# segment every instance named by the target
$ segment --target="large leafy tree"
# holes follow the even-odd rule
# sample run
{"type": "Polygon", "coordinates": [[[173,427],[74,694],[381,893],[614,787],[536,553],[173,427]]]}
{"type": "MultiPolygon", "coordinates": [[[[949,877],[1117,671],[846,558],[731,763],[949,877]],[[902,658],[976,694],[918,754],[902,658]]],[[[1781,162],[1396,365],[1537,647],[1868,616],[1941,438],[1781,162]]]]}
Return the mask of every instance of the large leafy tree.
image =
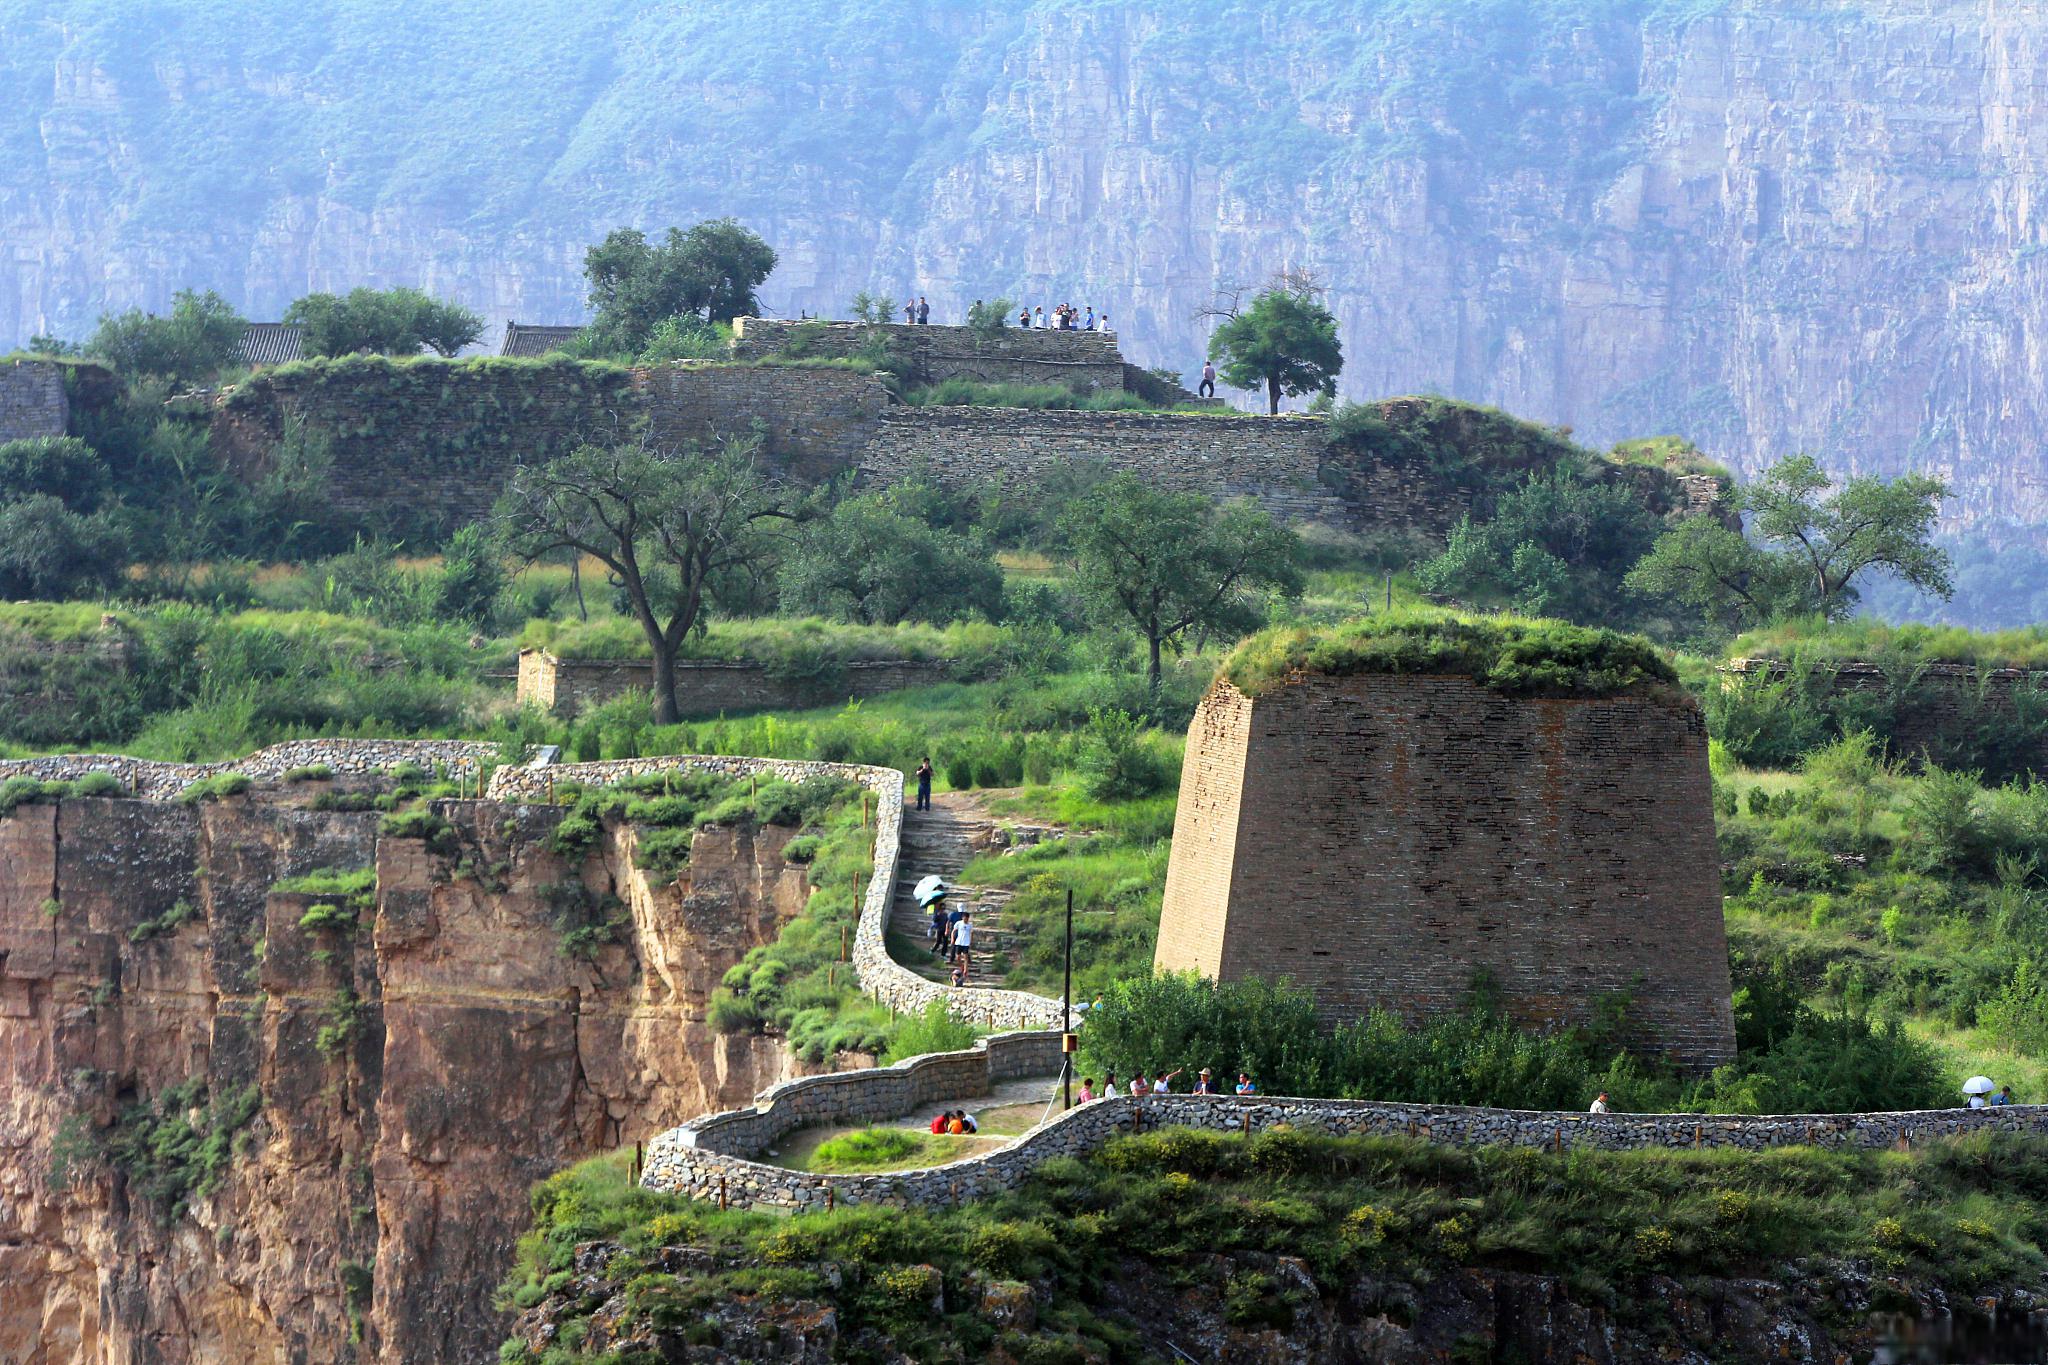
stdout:
{"type": "Polygon", "coordinates": [[[976,615],[996,618],[1003,603],[1003,577],[986,545],[977,538],[940,529],[900,509],[890,493],[850,497],[806,529],[780,567],[780,589],[783,608],[867,624],[892,624],[911,619],[943,623],[976,615]]]}
{"type": "Polygon", "coordinates": [[[1782,459],[1754,484],[1738,489],[1730,498],[1734,509],[1745,514],[1746,533],[1697,517],[1666,533],[1629,575],[1630,586],[1675,597],[1699,609],[1710,623],[1733,629],[1797,612],[1818,612],[1834,619],[1848,614],[1858,602],[1858,580],[1877,570],[1889,570],[1901,581],[1944,598],[1952,592],[1950,557],[1930,542],[1941,500],[1948,495],[1948,484],[1935,477],[1913,474],[1889,481],[1867,476],[1847,478],[1836,485],[1810,456],[1782,459]]]}
{"type": "Polygon", "coordinates": [[[102,317],[84,352],[107,360],[129,377],[152,376],[183,384],[204,380],[239,361],[246,322],[217,292],[176,292],[170,314],[159,316],[132,310],[102,317]]]}
{"type": "Polygon", "coordinates": [[[387,290],[356,288],[344,296],[322,293],[310,294],[294,302],[286,311],[283,320],[306,327],[304,352],[313,356],[334,356],[361,353],[412,355],[427,346],[443,356],[453,356],[480,337],[485,323],[479,315],[458,305],[437,300],[419,290],[404,287],[387,290]]]}
{"type": "Polygon", "coordinates": [[[1521,611],[1610,624],[1625,615],[1626,605],[1618,589],[1623,576],[1650,548],[1662,526],[1659,520],[1628,487],[1613,483],[1589,482],[1570,469],[1559,468],[1537,476],[1499,499],[1491,519],[1481,522],[1468,515],[1451,531],[1445,551],[1422,565],[1417,573],[1424,588],[1480,606],[1509,606],[1521,611]]]}
{"type": "Polygon", "coordinates": [[[655,721],[669,724],[677,718],[675,665],[683,641],[715,605],[767,570],[775,552],[772,524],[795,515],[786,491],[765,475],[757,460],[758,441],[734,440],[715,452],[661,449],[641,441],[585,445],[542,466],[518,466],[493,512],[497,532],[506,548],[529,563],[567,551],[590,555],[601,562],[651,647],[655,721]]]}
{"type": "Polygon", "coordinates": [[[1113,625],[1135,627],[1148,646],[1148,682],[1156,692],[1162,676],[1162,650],[1179,645],[1190,630],[1216,634],[1240,633],[1256,627],[1260,594],[1298,596],[1303,586],[1297,537],[1247,499],[1218,507],[1204,495],[1161,490],[1134,475],[1123,472],[1076,498],[1062,516],[1060,531],[1074,558],[1075,585],[1092,614],[1113,625]]]}
{"type": "Polygon", "coordinates": [[[617,229],[586,253],[585,273],[590,285],[589,301],[595,315],[590,330],[594,348],[610,352],[639,351],[660,323],[682,315],[719,323],[760,311],[756,290],[773,270],[778,256],[765,240],[730,217],[700,223],[686,230],[670,227],[662,243],[653,243],[638,229],[617,229]]]}
{"type": "Polygon", "coordinates": [[[1333,397],[1343,358],[1334,315],[1321,301],[1319,288],[1302,277],[1283,277],[1278,283],[1257,295],[1247,307],[1217,310],[1223,320],[1211,336],[1207,355],[1218,363],[1223,381],[1240,389],[1264,389],[1271,414],[1277,414],[1281,397],[1316,393],[1333,397]]]}

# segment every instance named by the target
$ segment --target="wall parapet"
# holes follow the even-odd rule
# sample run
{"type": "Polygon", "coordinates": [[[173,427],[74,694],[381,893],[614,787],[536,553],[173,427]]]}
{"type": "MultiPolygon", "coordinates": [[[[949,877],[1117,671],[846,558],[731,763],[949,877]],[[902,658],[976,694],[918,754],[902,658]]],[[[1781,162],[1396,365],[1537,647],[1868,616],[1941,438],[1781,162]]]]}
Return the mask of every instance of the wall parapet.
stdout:
{"type": "MultiPolygon", "coordinates": [[[[873,696],[948,680],[956,675],[960,663],[951,659],[854,659],[835,662],[815,677],[791,677],[758,660],[681,659],[676,662],[677,705],[682,716],[707,716],[748,710],[798,707],[873,696]]],[[[521,704],[532,703],[561,714],[571,714],[631,690],[652,688],[653,664],[648,658],[564,658],[544,649],[526,648],[519,651],[516,698],[521,704]]]]}
{"type": "Polygon", "coordinates": [[[152,800],[172,799],[193,782],[224,773],[239,773],[258,780],[275,780],[294,770],[325,764],[336,776],[369,776],[409,763],[431,770],[439,766],[452,778],[472,778],[499,753],[496,745],[469,741],[306,739],[271,746],[239,759],[203,764],[174,763],[107,754],[63,754],[16,760],[0,760],[0,779],[22,775],[44,781],[70,781],[98,771],[111,774],[135,797],[152,800]]]}
{"type": "MultiPolygon", "coordinates": [[[[1597,1114],[1299,1098],[1176,1095],[1108,1098],[1058,1114],[998,1151],[922,1170],[863,1175],[828,1175],[791,1171],[722,1150],[748,1141],[747,1120],[759,1120],[759,1110],[711,1116],[656,1136],[647,1152],[644,1187],[748,1207],[804,1211],[840,1204],[940,1207],[960,1205],[1014,1187],[1050,1158],[1087,1155],[1117,1135],[1164,1126],[1229,1133],[1265,1132],[1277,1127],[1336,1136],[1410,1137],[1445,1145],[1610,1150],[1710,1148],[1756,1151],[1785,1146],[1880,1149],[1982,1132],[2048,1133],[2048,1106],[1809,1115],[1597,1114]],[[716,1149],[702,1141],[706,1124],[716,1149]]],[[[844,1097],[842,1116],[856,1122],[866,1115],[862,1097],[844,1087],[825,1094],[844,1097]]],[[[855,1083],[880,1073],[862,1071],[828,1079],[855,1083]]],[[[964,1054],[939,1054],[916,1061],[954,1059],[964,1054]]],[[[889,1095],[884,1082],[875,1090],[877,1104],[889,1095]]]]}

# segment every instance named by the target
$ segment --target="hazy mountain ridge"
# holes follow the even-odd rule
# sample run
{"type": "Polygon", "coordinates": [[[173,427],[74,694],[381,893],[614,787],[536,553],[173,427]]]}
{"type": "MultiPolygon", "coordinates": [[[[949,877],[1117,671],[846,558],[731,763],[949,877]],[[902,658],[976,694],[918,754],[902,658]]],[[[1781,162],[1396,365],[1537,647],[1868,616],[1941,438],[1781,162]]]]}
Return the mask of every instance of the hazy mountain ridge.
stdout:
{"type": "Polygon", "coordinates": [[[925,292],[942,318],[998,293],[1108,307],[1136,359],[1192,366],[1213,288],[1303,263],[1327,279],[1346,330],[1348,396],[1433,389],[1570,425],[1590,441],[1676,428],[1745,470],[1797,448],[1851,471],[1940,470],[1960,485],[1951,521],[1988,532],[2048,525],[2048,361],[2040,336],[2048,279],[2034,207],[2048,178],[2048,104],[2035,88],[2048,14],[1928,0],[1828,4],[1786,14],[1760,3],[1653,4],[1638,0],[1181,6],[1150,0],[884,5],[697,3],[644,11],[622,3],[403,8],[386,0],[330,0],[271,15],[200,4],[0,2],[0,337],[84,329],[102,306],[159,305],[181,284],[212,285],[261,318],[308,289],[412,282],[462,298],[498,322],[579,317],[581,249],[609,226],[736,213],[777,243],[784,261],[765,293],[774,309],[838,312],[858,288],[925,292]]]}

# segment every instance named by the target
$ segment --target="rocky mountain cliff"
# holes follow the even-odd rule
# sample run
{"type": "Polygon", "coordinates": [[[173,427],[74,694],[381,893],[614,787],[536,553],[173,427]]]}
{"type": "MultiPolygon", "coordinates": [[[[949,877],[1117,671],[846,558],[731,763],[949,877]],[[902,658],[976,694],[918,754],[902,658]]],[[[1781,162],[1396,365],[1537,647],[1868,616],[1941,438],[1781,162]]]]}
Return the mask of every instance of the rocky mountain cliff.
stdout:
{"type": "Polygon", "coordinates": [[[1348,396],[1434,390],[1574,427],[1588,441],[1677,429],[1744,470],[1799,448],[1849,471],[1936,470],[1959,483],[1951,524],[1996,534],[2048,525],[2048,365],[2042,336],[2048,269],[2036,206],[2048,184],[2048,102],[2039,90],[2048,11],[1949,0],[1495,0],[1170,4],[1163,0],[895,5],[709,0],[662,6],[546,0],[511,11],[470,0],[422,9],[376,0],[326,0],[260,13],[210,0],[164,8],[123,0],[0,0],[0,338],[83,330],[102,307],[161,306],[179,285],[215,286],[259,319],[308,289],[411,282],[467,300],[493,320],[568,321],[581,314],[580,251],[606,229],[736,213],[783,253],[765,296],[776,311],[839,313],[858,288],[925,293],[942,319],[995,295],[1106,307],[1139,360],[1191,367],[1214,291],[1295,265],[1320,274],[1344,323],[1348,396]]]}
{"type": "Polygon", "coordinates": [[[807,894],[804,871],[780,857],[790,829],[704,829],[680,886],[652,885],[633,867],[630,831],[618,830],[579,868],[547,849],[563,808],[444,801],[436,844],[380,834],[378,813],[310,809],[304,797],[263,792],[202,805],[77,797],[0,814],[0,1359],[24,1365],[126,1361],[469,1361],[492,1357],[507,1322],[491,1306],[534,1181],[569,1161],[646,1136],[698,1112],[742,1104],[794,1066],[778,1040],[717,1035],[701,1024],[704,1002],[723,970],[797,911],[807,894]],[[620,923],[614,940],[571,952],[562,930],[569,903],[601,906],[620,923]],[[350,896],[280,888],[290,878],[374,868],[375,889],[350,896]]]}

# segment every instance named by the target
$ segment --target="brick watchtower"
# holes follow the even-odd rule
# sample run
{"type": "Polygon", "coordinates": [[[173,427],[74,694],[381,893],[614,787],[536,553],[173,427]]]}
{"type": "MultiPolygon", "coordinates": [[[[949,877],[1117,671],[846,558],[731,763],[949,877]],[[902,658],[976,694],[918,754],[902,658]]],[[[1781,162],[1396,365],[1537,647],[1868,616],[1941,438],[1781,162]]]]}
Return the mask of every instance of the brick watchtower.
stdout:
{"type": "Polygon", "coordinates": [[[1491,976],[1505,1011],[1530,1024],[1586,1022],[1598,996],[1627,991],[1632,1042],[1699,1069],[1729,1061],[1735,1051],[1704,724],[1696,702],[1665,681],[1633,685],[1604,694],[1514,695],[1452,672],[1317,672],[1297,666],[1246,691],[1221,677],[1203,700],[1189,734],[1155,965],[1194,970],[1213,978],[1286,977],[1313,990],[1325,1018],[1351,1020],[1377,1005],[1411,1017],[1460,1007],[1477,971],[1491,976]]]}

